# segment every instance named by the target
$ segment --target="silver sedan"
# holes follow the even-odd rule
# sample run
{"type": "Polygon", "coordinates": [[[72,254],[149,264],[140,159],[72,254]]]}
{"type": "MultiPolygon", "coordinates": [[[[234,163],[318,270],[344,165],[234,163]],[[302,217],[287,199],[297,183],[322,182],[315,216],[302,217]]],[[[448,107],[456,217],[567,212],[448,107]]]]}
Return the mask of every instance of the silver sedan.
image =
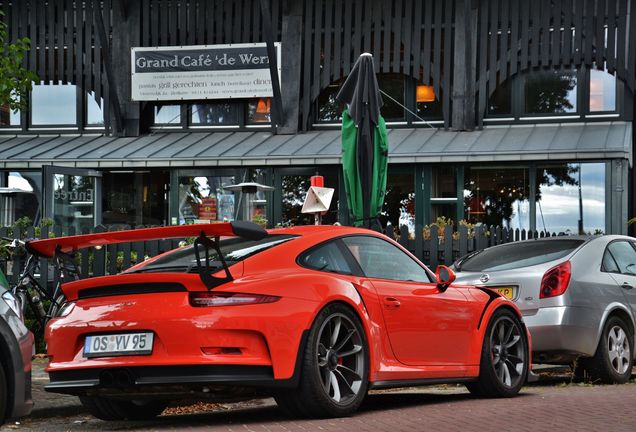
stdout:
{"type": "Polygon", "coordinates": [[[455,283],[486,286],[513,300],[524,314],[523,318],[532,336],[533,361],[537,363],[560,364],[575,364],[577,374],[610,383],[624,383],[630,379],[634,354],[636,303],[636,239],[624,236],[606,235],[594,237],[557,237],[508,243],[478,251],[459,259],[453,266],[458,278],[455,283]]]}

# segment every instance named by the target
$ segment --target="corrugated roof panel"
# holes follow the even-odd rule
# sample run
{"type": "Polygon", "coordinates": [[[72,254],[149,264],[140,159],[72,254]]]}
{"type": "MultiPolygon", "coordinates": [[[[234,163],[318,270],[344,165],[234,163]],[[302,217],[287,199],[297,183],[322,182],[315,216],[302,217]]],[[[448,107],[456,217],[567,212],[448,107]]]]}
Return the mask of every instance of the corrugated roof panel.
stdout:
{"type": "Polygon", "coordinates": [[[32,158],[39,154],[47,152],[54,149],[59,146],[63,145],[68,142],[73,140],[76,137],[70,136],[59,136],[43,142],[37,146],[30,149],[20,154],[20,158],[32,158]]]}
{"type": "MultiPolygon", "coordinates": [[[[160,134],[152,134],[141,139],[135,142],[136,150],[130,149],[132,151],[124,156],[127,158],[136,159],[151,157],[149,156],[171,146],[177,146],[180,141],[188,137],[190,134],[186,133],[174,134],[169,134],[164,133],[160,134]]],[[[114,153],[109,156],[112,157],[116,154],[114,153]]]]}
{"type": "Polygon", "coordinates": [[[524,145],[519,151],[547,151],[551,146],[553,140],[559,130],[559,126],[554,125],[546,126],[543,125],[539,126],[534,126],[532,131],[524,145]]]}
{"type": "MultiPolygon", "coordinates": [[[[215,158],[231,148],[250,138],[254,134],[251,132],[235,132],[230,135],[221,141],[217,141],[206,149],[199,153],[194,157],[201,158],[208,158],[213,157],[215,158]]],[[[207,142],[207,138],[202,141],[207,142]]]]}
{"type": "MultiPolygon", "coordinates": [[[[69,148],[67,152],[55,157],[62,159],[78,159],[82,155],[88,153],[94,149],[99,148],[112,142],[116,140],[116,138],[101,136],[90,140],[84,141],[84,139],[81,146],[69,148]]],[[[49,159],[47,155],[41,154],[38,158],[45,159],[49,159]]]]}
{"type": "Polygon", "coordinates": [[[178,139],[170,141],[170,136],[173,134],[165,134],[165,139],[164,140],[170,142],[170,144],[160,149],[156,149],[155,152],[151,153],[148,157],[152,159],[154,158],[159,159],[169,159],[181,152],[190,148],[207,136],[209,133],[187,133],[178,139]]]}
{"type": "Polygon", "coordinates": [[[245,156],[251,150],[257,147],[271,136],[271,132],[255,132],[252,136],[245,140],[234,146],[229,148],[229,149],[220,155],[223,157],[236,157],[245,156]]]}
{"type": "Polygon", "coordinates": [[[582,133],[576,149],[606,149],[608,145],[607,139],[610,129],[610,124],[595,124],[593,125],[586,125],[584,130],[582,133]]]}
{"type": "MultiPolygon", "coordinates": [[[[573,126],[567,125],[569,126],[562,126],[557,129],[550,145],[550,150],[569,150],[576,149],[580,142],[582,136],[586,134],[586,127],[573,126]]],[[[602,148],[603,143],[598,141],[595,148],[602,148]]]]}
{"type": "Polygon", "coordinates": [[[41,151],[33,156],[36,159],[49,159],[63,158],[66,153],[70,151],[78,148],[90,142],[101,138],[100,136],[92,135],[81,135],[77,136],[72,136],[68,141],[61,143],[56,143],[55,147],[52,148],[48,147],[44,149],[40,149],[41,151]]]}
{"type": "Polygon", "coordinates": [[[251,157],[255,157],[266,156],[270,154],[286,142],[292,139],[295,135],[272,135],[270,134],[269,138],[264,141],[257,146],[253,147],[245,156],[251,157]]]}
{"type": "Polygon", "coordinates": [[[327,130],[321,132],[317,137],[310,142],[303,146],[293,153],[295,155],[320,155],[324,154],[322,151],[335,141],[340,143],[341,134],[341,130],[327,130]]]}
{"type": "Polygon", "coordinates": [[[130,153],[130,146],[135,144],[133,143],[139,140],[143,137],[122,137],[120,138],[112,138],[108,143],[92,148],[87,152],[79,156],[80,159],[95,159],[110,158],[110,154],[114,152],[120,152],[120,158],[125,159],[125,154],[130,153]]]}
{"type": "Polygon", "coordinates": [[[626,142],[628,146],[631,145],[632,126],[631,123],[623,123],[618,125],[614,124],[610,127],[606,142],[606,149],[624,149],[626,142]]]}
{"type": "Polygon", "coordinates": [[[427,139],[435,133],[435,129],[396,129],[389,136],[389,154],[407,154],[416,153],[417,151],[427,139]]]}
{"type": "Polygon", "coordinates": [[[481,132],[476,133],[472,132],[458,132],[455,138],[449,142],[447,146],[442,150],[445,152],[469,152],[478,138],[480,136],[481,132]]]}
{"type": "Polygon", "coordinates": [[[458,134],[458,132],[448,131],[441,131],[437,130],[429,139],[424,142],[417,152],[419,154],[428,154],[430,153],[439,154],[443,153],[444,149],[449,145],[449,142],[453,140],[458,134]]]}
{"type": "Polygon", "coordinates": [[[521,152],[533,131],[533,126],[525,126],[523,127],[512,127],[508,128],[505,138],[501,142],[496,148],[494,152],[521,152]]]}
{"type": "MultiPolygon", "coordinates": [[[[156,143],[163,137],[160,135],[149,135],[145,136],[142,136],[126,145],[116,149],[101,157],[108,159],[138,159],[142,158],[145,159],[145,156],[134,155],[137,153],[145,153],[149,149],[155,148],[156,143]]],[[[81,158],[91,158],[91,153],[83,156],[81,158]]]]}
{"type": "Polygon", "coordinates": [[[11,147],[8,147],[0,152],[0,159],[11,159],[14,155],[19,159],[30,159],[30,157],[23,157],[23,155],[40,146],[46,143],[50,143],[54,147],[55,140],[61,137],[52,135],[50,136],[35,136],[32,138],[23,138],[19,137],[15,139],[15,144],[12,143],[11,147]]]}
{"type": "Polygon", "coordinates": [[[507,132],[508,132],[508,128],[498,128],[487,128],[480,132],[470,149],[471,152],[493,152],[505,137],[507,132]]]}
{"type": "Polygon", "coordinates": [[[301,133],[296,135],[290,140],[286,142],[281,146],[273,151],[269,156],[287,156],[292,155],[301,148],[305,145],[310,145],[313,140],[317,138],[319,134],[326,131],[314,132],[301,133]]]}
{"type": "Polygon", "coordinates": [[[177,153],[172,156],[178,158],[194,158],[198,154],[206,150],[218,142],[223,140],[231,136],[234,132],[216,132],[214,133],[209,133],[193,134],[201,138],[190,146],[183,149],[177,153]]]}

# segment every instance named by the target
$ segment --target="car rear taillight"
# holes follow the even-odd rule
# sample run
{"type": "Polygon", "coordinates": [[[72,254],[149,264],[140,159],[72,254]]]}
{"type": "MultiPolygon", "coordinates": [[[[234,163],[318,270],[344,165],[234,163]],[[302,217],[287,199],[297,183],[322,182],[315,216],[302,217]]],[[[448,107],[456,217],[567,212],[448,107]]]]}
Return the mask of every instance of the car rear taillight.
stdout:
{"type": "Polygon", "coordinates": [[[245,305],[270,303],[278,301],[281,297],[264,295],[239,293],[215,292],[190,292],[189,297],[190,305],[194,307],[205,307],[224,306],[245,305]]]}
{"type": "Polygon", "coordinates": [[[563,294],[567,290],[571,276],[571,262],[566,261],[548,270],[544,275],[541,282],[540,298],[544,298],[555,297],[563,294]]]}

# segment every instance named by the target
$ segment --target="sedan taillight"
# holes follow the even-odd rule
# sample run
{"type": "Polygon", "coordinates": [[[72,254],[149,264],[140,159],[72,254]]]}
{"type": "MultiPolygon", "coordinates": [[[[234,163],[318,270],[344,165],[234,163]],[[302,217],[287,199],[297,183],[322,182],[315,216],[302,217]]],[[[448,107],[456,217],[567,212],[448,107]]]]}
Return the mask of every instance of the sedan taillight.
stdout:
{"type": "Polygon", "coordinates": [[[271,303],[278,301],[281,297],[264,295],[239,293],[215,292],[190,292],[189,297],[190,305],[194,307],[203,307],[226,306],[257,304],[271,303]]]}
{"type": "Polygon", "coordinates": [[[546,271],[541,281],[540,298],[546,298],[560,296],[567,290],[571,276],[571,262],[566,261],[546,271]]]}

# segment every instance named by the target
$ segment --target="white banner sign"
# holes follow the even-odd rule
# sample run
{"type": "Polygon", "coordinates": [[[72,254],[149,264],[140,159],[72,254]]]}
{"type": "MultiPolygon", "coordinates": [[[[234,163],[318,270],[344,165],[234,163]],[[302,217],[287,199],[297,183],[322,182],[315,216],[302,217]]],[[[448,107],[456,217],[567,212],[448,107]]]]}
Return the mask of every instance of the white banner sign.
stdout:
{"type": "MultiPolygon", "coordinates": [[[[272,97],[273,93],[269,67],[269,60],[265,43],[214,45],[175,47],[132,48],[131,54],[132,68],[132,101],[158,101],[246,98],[272,97]]],[[[277,54],[278,78],[280,83],[280,60],[281,46],[277,41],[275,47],[277,54]]]]}

